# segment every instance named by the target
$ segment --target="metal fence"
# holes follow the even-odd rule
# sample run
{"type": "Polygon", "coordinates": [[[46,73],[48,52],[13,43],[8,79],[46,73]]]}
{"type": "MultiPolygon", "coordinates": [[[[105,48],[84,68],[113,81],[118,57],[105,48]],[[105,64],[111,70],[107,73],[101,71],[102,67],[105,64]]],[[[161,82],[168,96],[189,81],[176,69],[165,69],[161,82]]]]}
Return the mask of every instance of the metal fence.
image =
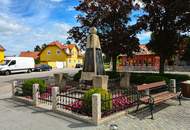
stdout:
{"type": "Polygon", "coordinates": [[[44,90],[41,94],[39,91],[38,99],[39,103],[50,105],[52,104],[52,94],[51,89],[52,91],[51,87],[47,88],[46,87],[45,92],[44,90]]]}
{"type": "Polygon", "coordinates": [[[117,90],[110,92],[112,94],[108,95],[103,95],[101,99],[102,111],[102,117],[105,117],[117,112],[124,110],[135,105],[137,100],[137,98],[136,89],[134,88],[128,88],[124,89],[117,90]]]}
{"type": "Polygon", "coordinates": [[[61,93],[57,95],[59,100],[57,106],[58,104],[58,108],[61,109],[73,112],[74,113],[83,115],[87,116],[91,116],[92,115],[90,111],[88,111],[89,106],[84,103],[84,99],[83,98],[84,92],[79,91],[75,89],[76,90],[71,90],[64,92],[61,93]]]}

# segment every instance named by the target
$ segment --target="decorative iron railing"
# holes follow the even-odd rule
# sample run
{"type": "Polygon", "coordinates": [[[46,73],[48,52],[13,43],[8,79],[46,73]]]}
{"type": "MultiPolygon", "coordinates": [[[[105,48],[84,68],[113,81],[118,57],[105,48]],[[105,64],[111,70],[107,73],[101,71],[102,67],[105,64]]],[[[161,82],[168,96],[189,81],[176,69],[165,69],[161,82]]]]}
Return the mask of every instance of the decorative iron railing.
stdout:
{"type": "Polygon", "coordinates": [[[126,89],[121,89],[112,91],[110,95],[102,95],[101,101],[102,109],[101,107],[102,111],[102,117],[108,116],[112,114],[126,109],[135,105],[137,100],[137,98],[136,89],[134,88],[124,88],[126,89]],[[106,97],[107,96],[109,97],[106,97]]]}
{"type": "Polygon", "coordinates": [[[76,90],[72,90],[61,93],[57,95],[59,100],[57,106],[58,104],[58,108],[61,109],[73,112],[74,113],[83,115],[87,116],[91,116],[92,115],[90,111],[89,113],[88,109],[87,111],[88,105],[85,104],[84,101],[83,97],[84,93],[84,92],[79,91],[75,89],[76,90]]]}
{"type": "Polygon", "coordinates": [[[45,89],[47,90],[43,91],[45,92],[39,93],[38,98],[39,103],[50,105],[52,104],[52,92],[50,91],[52,91],[51,87],[49,87],[45,89]]]}

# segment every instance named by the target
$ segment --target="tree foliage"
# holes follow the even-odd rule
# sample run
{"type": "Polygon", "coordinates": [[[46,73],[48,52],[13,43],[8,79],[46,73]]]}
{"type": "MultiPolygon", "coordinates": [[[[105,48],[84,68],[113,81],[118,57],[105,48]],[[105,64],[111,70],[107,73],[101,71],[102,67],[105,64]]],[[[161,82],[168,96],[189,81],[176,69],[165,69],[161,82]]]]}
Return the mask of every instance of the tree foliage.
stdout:
{"type": "Polygon", "coordinates": [[[40,51],[47,47],[47,44],[43,43],[45,44],[43,44],[40,46],[41,45],[36,45],[34,49],[34,51],[40,51]]]}
{"type": "Polygon", "coordinates": [[[146,14],[139,18],[139,21],[147,31],[151,31],[152,33],[151,39],[148,45],[148,48],[154,51],[154,52],[160,56],[160,73],[164,73],[164,66],[165,60],[169,58],[176,53],[177,48],[178,49],[182,33],[185,32],[189,31],[190,27],[190,1],[188,0],[142,0],[143,4],[144,4],[144,8],[143,8],[146,13],[146,14]]]}
{"type": "Polygon", "coordinates": [[[41,51],[41,47],[38,45],[36,45],[34,49],[34,51],[41,51]]]}
{"type": "Polygon", "coordinates": [[[138,26],[131,26],[129,25],[130,17],[131,12],[134,8],[132,0],[82,0],[84,1],[79,1],[80,3],[76,8],[76,10],[81,12],[80,16],[79,14],[77,18],[77,19],[80,23],[80,26],[73,27],[68,33],[69,33],[69,37],[70,39],[74,39],[81,47],[81,48],[85,48],[86,40],[88,34],[89,36],[89,28],[95,26],[98,30],[98,34],[100,37],[101,45],[103,52],[113,58],[113,69],[116,70],[116,57],[120,54],[126,54],[131,57],[133,51],[138,51],[139,40],[136,36],[138,26]]]}
{"type": "Polygon", "coordinates": [[[181,58],[182,60],[186,61],[189,66],[190,62],[190,37],[186,38],[185,37],[184,41],[186,45],[184,52],[184,53],[181,58]]]}

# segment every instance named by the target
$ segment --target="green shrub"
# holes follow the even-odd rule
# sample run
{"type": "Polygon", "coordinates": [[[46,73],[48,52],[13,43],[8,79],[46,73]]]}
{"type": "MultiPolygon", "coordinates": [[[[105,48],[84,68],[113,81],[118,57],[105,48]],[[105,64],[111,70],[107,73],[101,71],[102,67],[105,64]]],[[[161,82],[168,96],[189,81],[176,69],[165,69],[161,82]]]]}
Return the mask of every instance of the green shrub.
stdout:
{"type": "Polygon", "coordinates": [[[139,84],[150,83],[162,81],[167,81],[165,82],[169,83],[169,79],[167,77],[163,76],[156,74],[158,75],[152,74],[147,75],[149,74],[136,74],[132,73],[131,76],[130,82],[134,84],[138,84],[139,86],[139,84]]]}
{"type": "Polygon", "coordinates": [[[178,83],[183,81],[185,80],[189,80],[190,78],[188,75],[171,74],[163,74],[161,75],[157,73],[131,73],[131,77],[130,82],[134,84],[139,84],[148,83],[155,82],[159,81],[164,80],[168,83],[169,83],[169,80],[172,79],[176,79],[176,83],[177,81],[178,83]]]}
{"type": "Polygon", "coordinates": [[[79,81],[81,77],[82,70],[80,70],[79,72],[78,70],[78,74],[77,72],[73,77],[74,81],[79,81]]]}
{"type": "Polygon", "coordinates": [[[116,79],[120,77],[120,76],[119,72],[111,71],[106,71],[106,75],[110,76],[109,77],[109,79],[116,79]]]}
{"type": "Polygon", "coordinates": [[[109,69],[110,68],[110,64],[109,63],[105,63],[104,65],[104,69],[109,69]]]}
{"type": "Polygon", "coordinates": [[[164,74],[163,76],[168,78],[169,79],[176,79],[177,82],[181,82],[186,80],[190,80],[190,77],[188,75],[176,74],[164,74]]]}
{"type": "Polygon", "coordinates": [[[25,81],[24,82],[23,87],[22,88],[24,97],[25,96],[32,96],[33,90],[33,84],[39,84],[39,89],[40,93],[46,92],[45,91],[46,89],[45,80],[39,79],[30,79],[25,81]]]}
{"type": "Polygon", "coordinates": [[[83,98],[84,100],[85,106],[87,111],[90,112],[92,111],[92,96],[93,94],[98,93],[101,95],[101,101],[102,99],[101,104],[102,102],[101,106],[101,109],[102,111],[109,110],[112,108],[112,102],[111,98],[112,100],[112,95],[107,91],[101,88],[92,88],[86,92],[85,93],[83,98]]]}

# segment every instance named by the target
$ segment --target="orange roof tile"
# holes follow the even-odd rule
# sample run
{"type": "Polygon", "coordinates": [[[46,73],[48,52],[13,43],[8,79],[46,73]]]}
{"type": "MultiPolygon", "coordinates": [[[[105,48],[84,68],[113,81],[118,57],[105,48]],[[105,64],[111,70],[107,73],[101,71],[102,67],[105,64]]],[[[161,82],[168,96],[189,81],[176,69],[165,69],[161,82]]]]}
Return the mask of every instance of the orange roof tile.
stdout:
{"type": "MultiPolygon", "coordinates": [[[[64,50],[67,55],[70,56],[71,54],[67,52],[66,53],[66,49],[69,49],[70,50],[74,48],[75,46],[79,52],[80,51],[76,44],[71,44],[65,45],[58,41],[54,41],[50,43],[46,46],[56,46],[62,50],[64,50]]],[[[40,55],[43,51],[43,50],[38,54],[40,55]]],[[[45,49],[45,48],[44,47],[44,49],[45,49]]],[[[80,56],[80,55],[79,54],[79,56],[80,56]]]]}
{"type": "Polygon", "coordinates": [[[66,49],[67,47],[58,41],[53,41],[55,42],[51,42],[51,43],[47,45],[50,46],[54,46],[54,45],[60,48],[61,49],[66,49]]]}
{"type": "Polygon", "coordinates": [[[1,45],[0,46],[0,51],[5,51],[4,47],[1,45]]]}
{"type": "Polygon", "coordinates": [[[39,53],[41,52],[34,52],[28,51],[24,51],[20,53],[20,57],[31,57],[35,59],[39,58],[39,53]]]}
{"type": "Polygon", "coordinates": [[[71,51],[75,46],[77,50],[80,51],[77,45],[75,44],[68,44],[67,47],[67,49],[68,47],[71,51]]]}

